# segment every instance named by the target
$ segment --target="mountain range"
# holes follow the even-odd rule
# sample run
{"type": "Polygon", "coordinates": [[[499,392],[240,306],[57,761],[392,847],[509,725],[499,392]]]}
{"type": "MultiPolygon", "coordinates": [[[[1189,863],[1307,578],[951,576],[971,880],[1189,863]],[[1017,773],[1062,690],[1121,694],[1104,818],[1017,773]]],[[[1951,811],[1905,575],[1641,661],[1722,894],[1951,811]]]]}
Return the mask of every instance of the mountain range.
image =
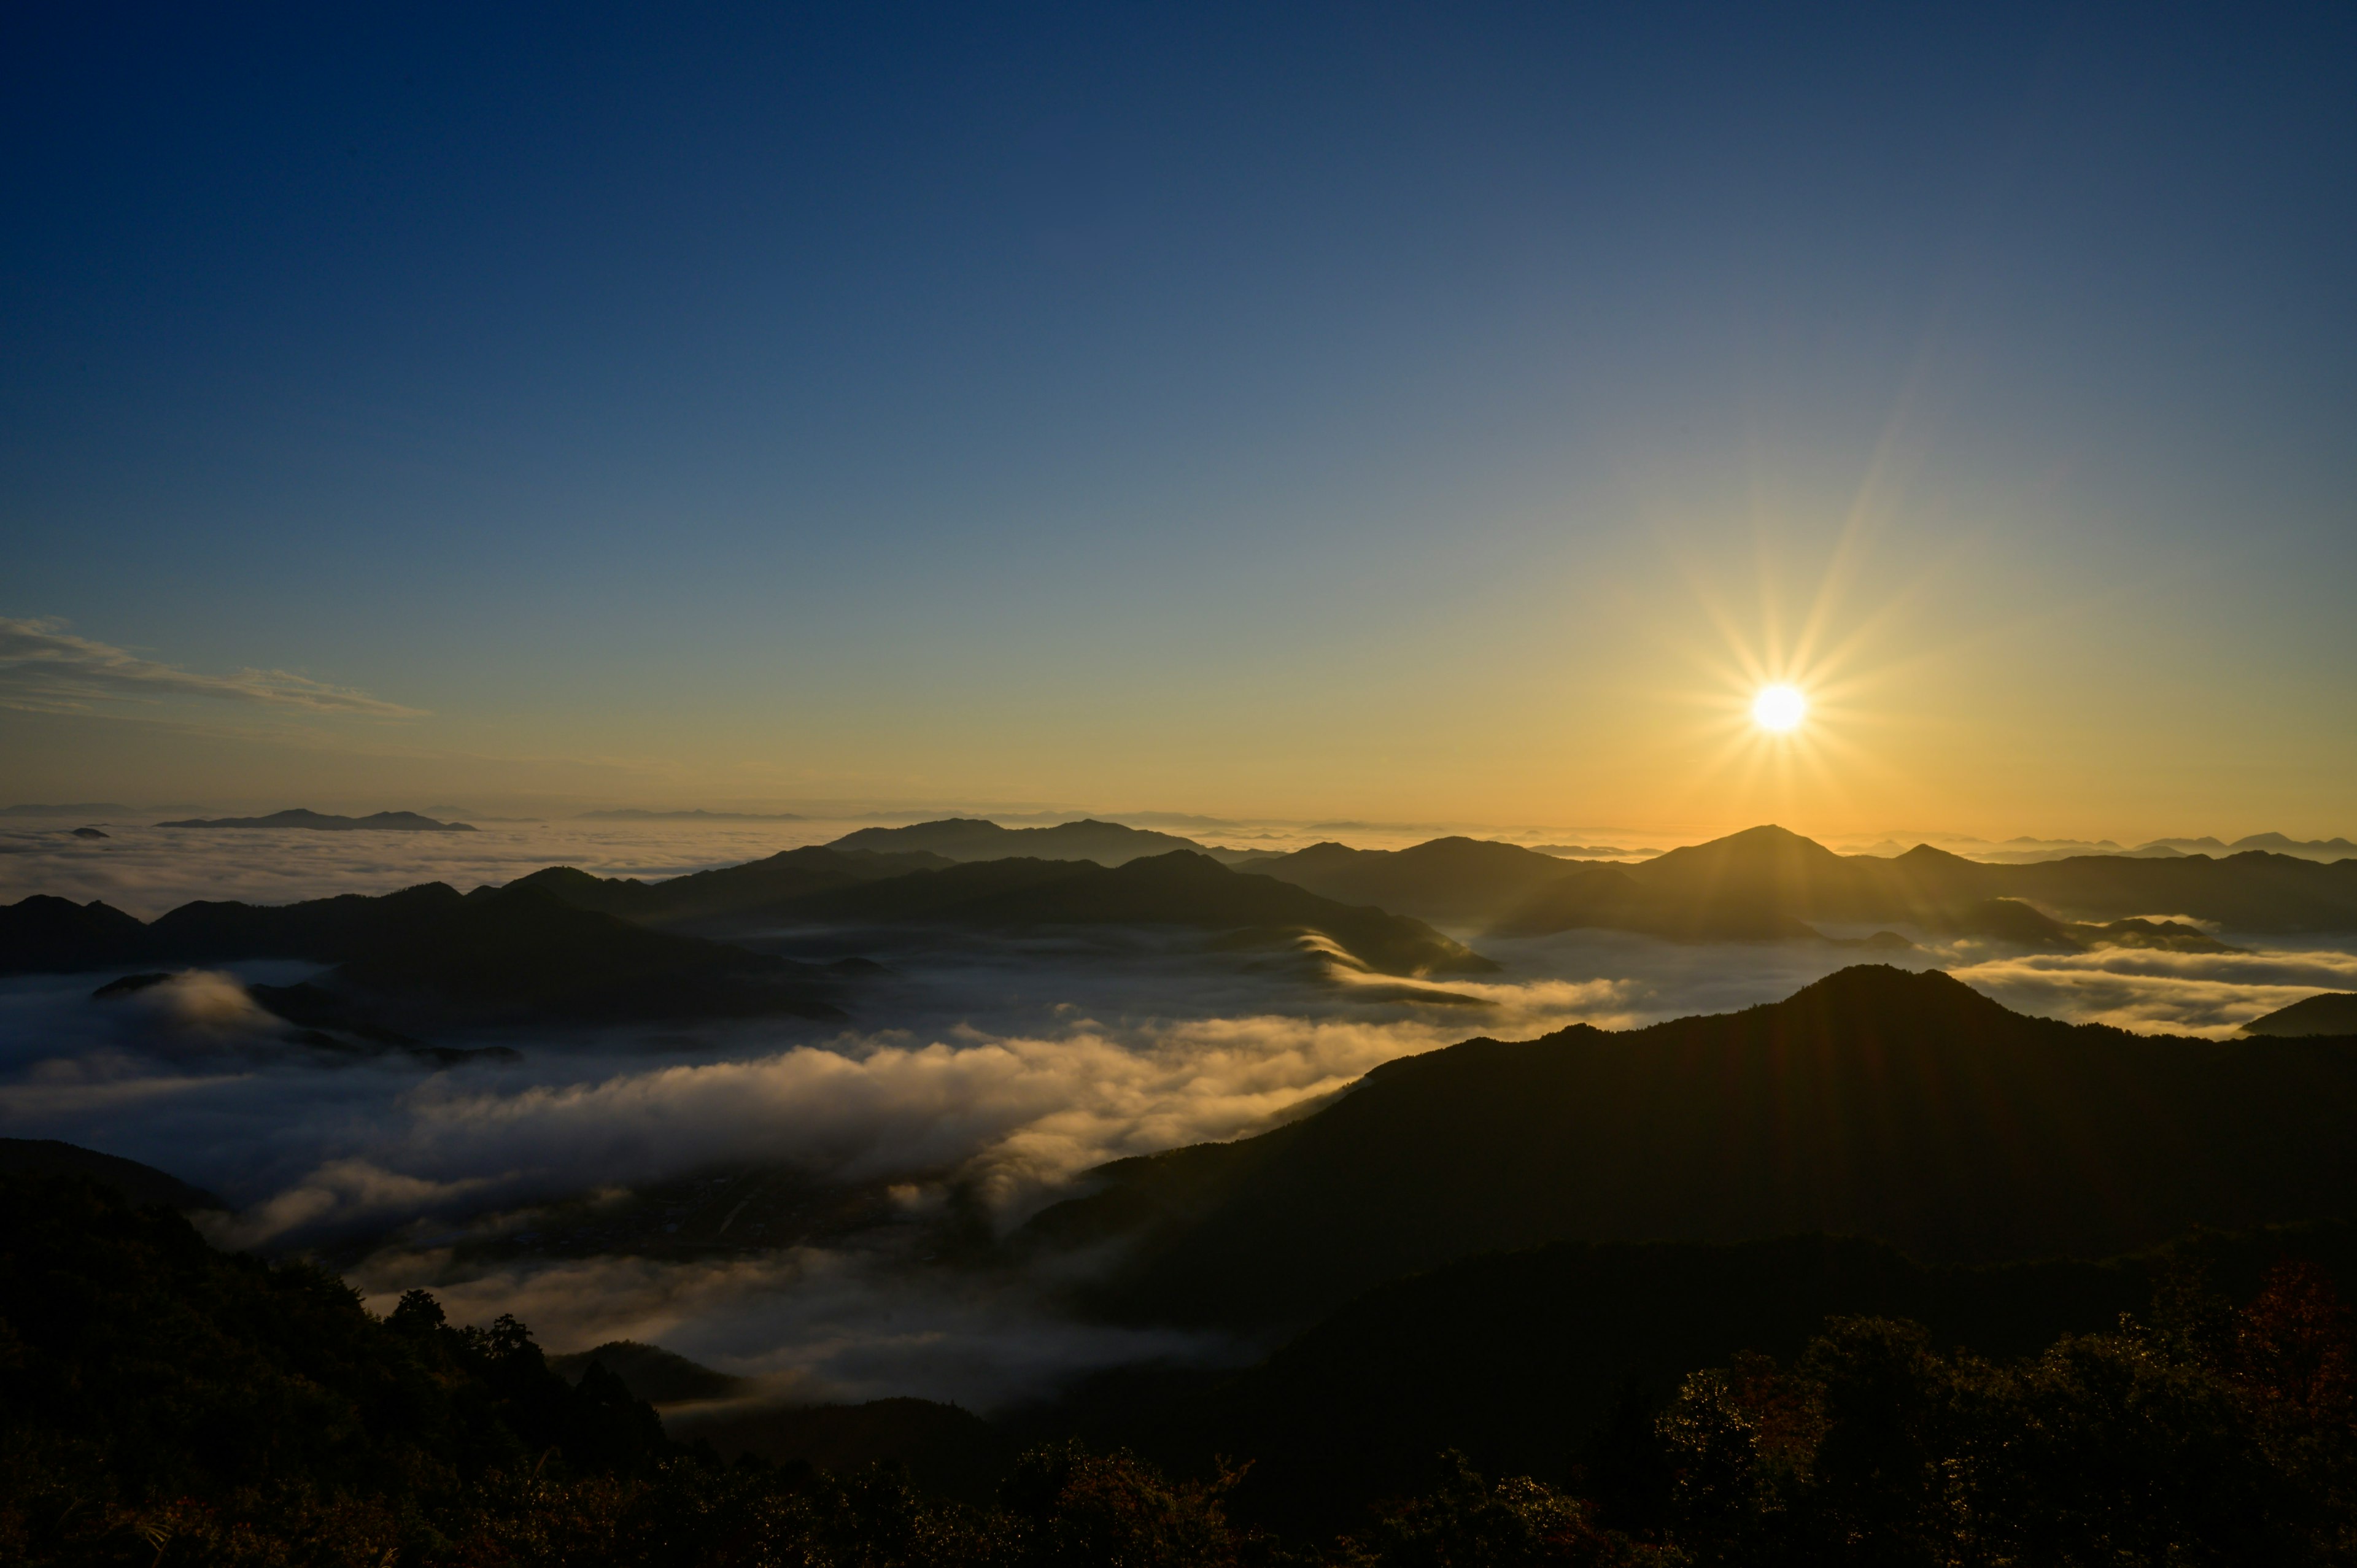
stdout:
{"type": "MultiPolygon", "coordinates": [[[[2297,1305],[2300,1384],[2340,1390],[2331,1289],[2357,1283],[2357,1155],[2344,1136],[2357,1105],[2357,1037],[2214,1041],[2141,1036],[2019,1016],[1943,975],[1859,966],[1764,1006],[1614,1034],[1582,1026],[1526,1042],[1479,1039],[1383,1066],[1314,1114],[1262,1136],[1114,1164],[1015,1235],[1012,1251],[1091,1264],[1082,1300],[1121,1320],[1230,1326],[1274,1347],[1251,1365],[1121,1367],[993,1421],[921,1400],[792,1408],[758,1405],[744,1383],[651,1346],[615,1341],[544,1365],[602,1410],[662,1400],[672,1437],[843,1470],[898,1460],[925,1490],[985,1502],[1028,1441],[1127,1448],[1190,1476],[1226,1472],[1235,1518],[1295,1534],[1361,1528],[1369,1505],[1427,1489],[1436,1452],[1458,1451],[1484,1471],[1577,1488],[1613,1518],[1656,1522],[1674,1480],[1656,1414],[1706,1367],[1760,1380],[1843,1318],[1908,1319],[1921,1326],[1869,1343],[2036,1360],[2042,1376],[2093,1365],[2098,1386],[2084,1407],[2047,1400],[2031,1413],[2110,1424],[2069,1438],[2143,1465],[2136,1441],[2176,1434],[2213,1391],[2188,1380],[2189,1356],[2268,1320],[2233,1306],[2270,1290],[2297,1305]],[[2107,1334],[2169,1375],[2115,1387],[2092,1339],[2107,1334]]],[[[71,1206],[68,1189],[0,1185],[12,1202],[7,1248],[92,1311],[89,1345],[147,1345],[268,1276],[251,1260],[217,1260],[169,1217],[71,1206]]],[[[330,1307],[350,1319],[337,1354],[298,1365],[323,1388],[380,1387],[349,1291],[292,1265],[286,1305],[228,1337],[248,1379],[287,1329],[330,1307]]],[[[0,1166],[165,1184],[150,1200],[186,1205],[190,1192],[158,1171],[65,1145],[0,1142],[0,1166]]],[[[82,1331],[48,1284],[16,1297],[44,1369],[82,1331]]],[[[172,1384],[189,1444],[211,1442],[230,1393],[191,1405],[172,1384]]],[[[413,1295],[383,1331],[416,1332],[439,1307],[413,1295]]],[[[548,1464],[560,1427],[522,1451],[548,1464]]],[[[1898,1389],[1911,1364],[1869,1365],[1898,1389]]]]}
{"type": "Polygon", "coordinates": [[[53,972],[296,958],[335,966],[313,986],[251,990],[257,1004],[331,1044],[423,1050],[407,1032],[445,1026],[784,1015],[836,1019],[845,980],[877,967],[858,958],[826,966],[796,962],[715,937],[801,926],[1014,932],[1044,928],[1174,927],[1242,953],[1275,953],[1313,978],[1336,979],[1338,971],[1402,976],[1488,972],[1495,964],[1419,921],[1329,901],[1291,885],[1233,872],[1203,856],[1182,851],[1104,867],[1091,862],[1020,859],[960,864],[931,855],[803,848],[749,864],[649,884],[557,867],[465,895],[439,882],[377,897],[346,895],[284,906],[191,902],[146,923],[110,906],[38,895],[0,908],[0,972],[53,972]]]}
{"type": "Polygon", "coordinates": [[[296,808],[259,817],[199,819],[192,818],[156,823],[157,827],[188,829],[294,829],[316,831],[379,831],[454,832],[478,831],[468,823],[439,821],[410,811],[382,811],[364,817],[329,815],[296,808]]]}
{"type": "Polygon", "coordinates": [[[1506,844],[1458,837],[1392,852],[1320,844],[1255,865],[1254,870],[1338,897],[1362,899],[1446,924],[1519,937],[1581,928],[1626,929],[1684,940],[1810,940],[1815,924],[1910,925],[1932,935],[1971,935],[2061,948],[2117,943],[2204,950],[2205,933],[2180,921],[2109,928],[2118,921],[2161,915],[2190,917],[2248,931],[2357,930],[2357,859],[2330,864],[2250,850],[2219,861],[2198,855],[2157,861],[2101,854],[2017,865],[1988,865],[1922,844],[1897,857],[1840,854],[1772,824],[1623,865],[1570,862],[1506,844]]]}
{"type": "Polygon", "coordinates": [[[536,888],[572,904],[652,925],[718,933],[794,927],[955,928],[1002,932],[1031,928],[1176,927],[1220,935],[1232,946],[1298,950],[1330,943],[1351,968],[1398,976],[1489,972],[1497,965],[1420,921],[1324,897],[1289,883],[1232,869],[1191,850],[1132,857],[1111,868],[1088,859],[1008,858],[959,863],[928,851],[882,851],[851,845],[856,834],[832,846],[799,848],[746,865],[649,884],[596,877],[571,868],[549,868],[512,886],[536,888]]]}
{"type": "Polygon", "coordinates": [[[281,906],[203,901],[184,905],[148,923],[105,905],[36,896],[0,908],[0,972],[51,972],[277,958],[333,965],[320,984],[359,1008],[347,1019],[287,1020],[312,1027],[399,1030],[445,1026],[780,1014],[835,1019],[843,973],[694,937],[651,930],[611,916],[569,905],[535,887],[480,888],[467,896],[436,882],[382,896],[348,895],[281,906]]]}
{"type": "Polygon", "coordinates": [[[1095,1190],[1042,1212],[1024,1230],[1029,1246],[1107,1251],[1121,1261],[1093,1297],[1104,1311],[1154,1320],[1246,1326],[1304,1322],[1374,1283],[1487,1250],[1566,1240],[1732,1241],[1813,1231],[1874,1237],[1935,1262],[2109,1254],[2152,1243],[2197,1225],[2232,1228],[2350,1214],[2357,1196],[2357,1038],[2218,1041],[2139,1034],[2018,1015],[1942,973],[1857,965],[1772,1004],[1610,1034],[1584,1025],[1522,1043],[1480,1039],[1379,1067],[1334,1104],[1262,1136],[1118,1162],[1093,1174],[1095,1190]]]}
{"type": "Polygon", "coordinates": [[[845,851],[921,852],[961,862],[1017,858],[1094,862],[1112,868],[1136,858],[1185,851],[1204,854],[1223,864],[1237,865],[1274,858],[1274,851],[1226,849],[1173,834],[1090,819],[1041,827],[1009,829],[989,820],[954,818],[903,826],[863,828],[833,842],[828,847],[845,851]]]}

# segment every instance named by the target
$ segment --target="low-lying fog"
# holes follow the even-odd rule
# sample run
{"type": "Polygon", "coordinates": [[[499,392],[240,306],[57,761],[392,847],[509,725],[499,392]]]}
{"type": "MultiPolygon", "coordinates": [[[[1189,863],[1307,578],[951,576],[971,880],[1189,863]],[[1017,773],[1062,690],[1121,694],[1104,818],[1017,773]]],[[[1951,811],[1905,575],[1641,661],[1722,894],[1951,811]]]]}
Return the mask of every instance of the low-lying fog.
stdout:
{"type": "MultiPolygon", "coordinates": [[[[1141,1358],[1232,1356],[1241,1348],[1197,1337],[1076,1324],[1056,1311],[1050,1280],[961,1262],[956,1237],[1012,1227],[1103,1160],[1257,1131],[1312,1106],[1379,1063],[1479,1035],[1524,1038],[1578,1020],[1612,1027],[1775,1000],[1858,957],[1835,946],[1674,945],[1623,934],[1573,934],[1477,944],[1505,969],[1488,982],[1448,981],[1442,1000],[1402,1000],[1394,983],[1316,986],[1182,944],[963,941],[873,952],[890,971],[852,994],[850,1026],[798,1022],[436,1039],[436,1046],[509,1045],[522,1058],[433,1072],[399,1053],[353,1063],[301,1047],[243,999],[241,983],[301,980],[309,966],[270,963],[183,976],[135,996],[93,1001],[94,975],[0,981],[0,1135],[59,1138],[145,1161],[212,1190],[235,1207],[220,1237],[239,1246],[318,1247],[383,1309],[402,1288],[431,1285],[462,1322],[513,1311],[556,1351],[623,1337],[658,1343],[794,1398],[935,1397],[985,1409],[1043,1392],[1077,1371],[1141,1358]]],[[[103,865],[114,883],[27,886],[27,856],[10,862],[15,889],[102,897],[145,916],[200,894],[274,900],[443,878],[465,886],[560,860],[653,875],[751,858],[805,836],[746,822],[662,833],[585,823],[577,851],[603,833],[641,858],[569,853],[536,835],[524,851],[427,834],[186,833],[144,838],[103,865]]],[[[2216,1036],[2319,989],[2357,989],[2357,951],[2239,939],[2249,954],[2194,955],[2125,950],[2047,957],[1950,946],[1900,956],[1910,967],[1943,967],[2011,1007],[2052,1016],[2216,1036]]]]}

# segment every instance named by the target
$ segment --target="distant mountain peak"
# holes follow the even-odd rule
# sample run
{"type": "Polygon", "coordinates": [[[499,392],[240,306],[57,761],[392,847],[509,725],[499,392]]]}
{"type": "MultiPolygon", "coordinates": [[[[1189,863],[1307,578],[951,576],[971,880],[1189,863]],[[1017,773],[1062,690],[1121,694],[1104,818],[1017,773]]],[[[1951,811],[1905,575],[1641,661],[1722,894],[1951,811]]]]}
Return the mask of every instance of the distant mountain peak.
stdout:
{"type": "Polygon", "coordinates": [[[382,811],[361,818],[321,813],[304,809],[292,809],[259,817],[203,819],[194,818],[158,822],[157,827],[188,829],[289,829],[317,831],[370,831],[469,832],[477,831],[468,823],[439,821],[410,811],[382,811]]]}
{"type": "Polygon", "coordinates": [[[1963,1006],[2005,1012],[2001,1004],[1941,970],[1910,971],[1886,964],[1850,965],[1802,988],[1774,1007],[1834,1004],[1844,1007],[1900,1002],[1911,1006],[1934,1005],[1963,1006]]]}

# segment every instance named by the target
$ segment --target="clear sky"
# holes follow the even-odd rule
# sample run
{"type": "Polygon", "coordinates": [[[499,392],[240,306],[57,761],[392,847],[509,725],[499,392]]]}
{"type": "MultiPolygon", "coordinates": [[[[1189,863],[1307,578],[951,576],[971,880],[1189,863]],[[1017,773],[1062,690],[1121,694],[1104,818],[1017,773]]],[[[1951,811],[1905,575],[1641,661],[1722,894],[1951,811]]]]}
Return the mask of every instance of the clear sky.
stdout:
{"type": "Polygon", "coordinates": [[[2349,7],[1301,5],[1227,7],[13,6],[0,42],[0,796],[378,808],[509,800],[683,805],[932,801],[1486,822],[2099,834],[2357,830],[2357,16],[2349,7]],[[1741,717],[1758,682],[1781,676],[1815,704],[1792,739],[1766,739],[1741,717]]]}

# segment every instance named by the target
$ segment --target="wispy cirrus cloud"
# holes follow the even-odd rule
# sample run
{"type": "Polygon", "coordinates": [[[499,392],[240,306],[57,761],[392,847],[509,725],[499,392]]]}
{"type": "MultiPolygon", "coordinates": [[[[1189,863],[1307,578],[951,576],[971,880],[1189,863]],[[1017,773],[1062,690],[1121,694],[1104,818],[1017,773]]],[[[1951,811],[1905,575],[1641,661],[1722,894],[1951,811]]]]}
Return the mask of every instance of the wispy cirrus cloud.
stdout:
{"type": "Polygon", "coordinates": [[[0,618],[0,705],[48,712],[82,712],[103,703],[190,698],[211,699],[322,714],[345,714],[383,718],[419,718],[425,712],[284,671],[242,670],[227,675],[203,674],[140,657],[121,648],[73,634],[58,619],[0,618]]]}

